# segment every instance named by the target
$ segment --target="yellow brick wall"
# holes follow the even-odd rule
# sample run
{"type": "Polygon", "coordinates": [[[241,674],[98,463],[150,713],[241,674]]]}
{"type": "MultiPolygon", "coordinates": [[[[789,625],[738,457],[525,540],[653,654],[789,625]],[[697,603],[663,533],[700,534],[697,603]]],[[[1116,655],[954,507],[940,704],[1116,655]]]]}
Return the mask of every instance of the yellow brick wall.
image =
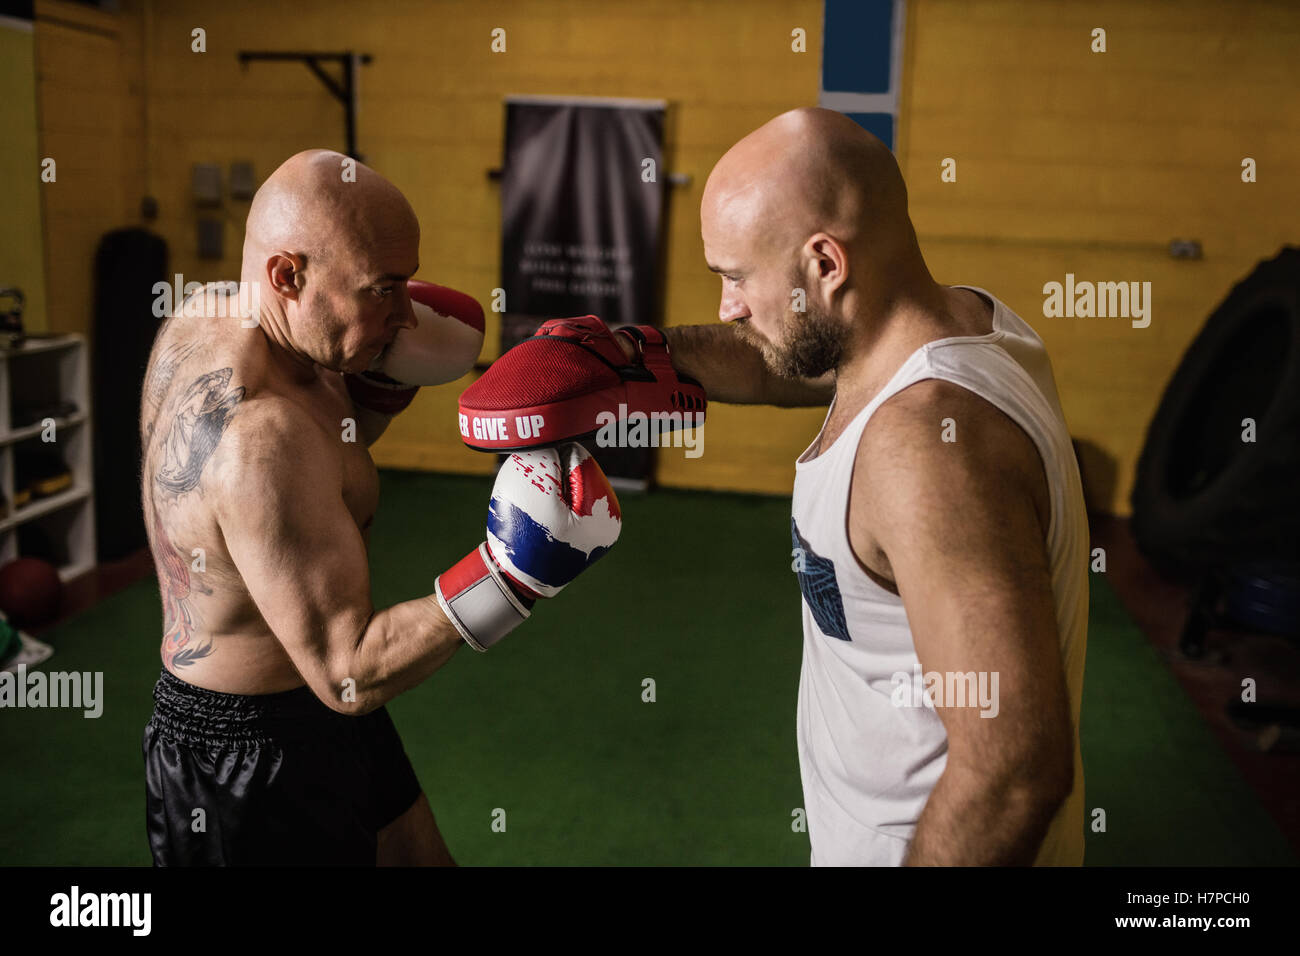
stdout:
{"type": "MultiPolygon", "coordinates": [[[[1150,418],[1187,345],[1232,284],[1288,242],[1300,242],[1300,184],[1296,162],[1300,143],[1300,4],[1203,0],[1175,3],[910,0],[899,154],[909,187],[912,215],[927,259],[938,281],[986,286],[1033,325],[1048,345],[1070,430],[1114,461],[1115,481],[1093,489],[1100,509],[1127,515],[1133,473],[1150,418]],[[1044,318],[1042,284],[1063,279],[1068,271],[1079,279],[1152,282],[1151,326],[1136,330],[1124,319],[1044,318]],[[1206,256],[1198,262],[1171,259],[1166,246],[1174,238],[1200,239],[1206,256]],[[940,182],[940,162],[947,156],[957,160],[957,183],[940,182]],[[1258,183],[1241,183],[1242,158],[1258,161],[1258,183]],[[1107,53],[1091,53],[1091,30],[1107,31],[1107,53]]],[[[1085,471],[1100,479],[1103,463],[1085,455],[1085,471]]]]}
{"type": "MultiPolygon", "coordinates": [[[[1300,82],[1292,51],[1300,31],[1300,7],[1284,3],[1172,3],[910,0],[898,148],[923,248],[939,281],[984,285],[1037,327],[1051,350],[1071,431],[1114,460],[1117,477],[1094,504],[1123,514],[1145,428],[1164,384],[1196,330],[1232,282],[1294,235],[1300,82]],[[1155,313],[1150,329],[1132,329],[1124,320],[1044,319],[1041,286],[1068,273],[1083,279],[1152,281],[1155,313]],[[1172,261],[1164,249],[1171,238],[1199,238],[1207,255],[1201,262],[1172,261]],[[958,160],[958,182],[941,184],[938,165],[945,156],[958,160]],[[1259,161],[1260,183],[1240,183],[1243,156],[1259,161]],[[1109,53],[1090,53],[1092,28],[1107,29],[1109,53]]],[[[87,84],[122,91],[109,97],[45,98],[50,130],[123,124],[119,133],[79,147],[122,155],[95,166],[105,185],[88,209],[129,219],[142,190],[157,195],[175,269],[199,280],[237,276],[245,203],[226,203],[226,260],[199,261],[189,189],[192,163],[251,160],[259,180],[289,153],[311,146],[342,148],[342,111],[302,65],[236,63],[238,49],[355,49],[376,57],[361,73],[359,141],[367,160],[407,192],[422,222],[422,276],[467,290],[486,303],[499,280],[500,189],[485,173],[501,163],[504,95],[525,93],[665,98],[671,103],[664,152],[668,170],[692,175],[691,185],[672,189],[667,219],[665,311],[670,325],[715,321],[719,281],[704,268],[697,211],[711,164],[739,137],[784,109],[816,102],[823,5],[815,0],[662,0],[633,4],[588,0],[480,4],[449,0],[321,1],[268,24],[262,3],[126,0],[116,21],[118,61],[86,65],[87,84]],[[790,52],[790,30],[807,30],[809,54],[790,52]],[[507,29],[507,53],[490,53],[490,30],[507,29]],[[191,29],[206,29],[207,53],[191,53],[191,29]]],[[[714,406],[701,459],[663,452],[658,476],[667,485],[788,493],[795,457],[816,431],[822,412],[714,406]]],[[[454,403],[462,383],[427,390],[375,448],[381,465],[486,472],[491,459],[463,449],[454,426],[454,403]]],[[[89,256],[51,229],[46,242],[58,255],[89,256]]],[[[94,59],[74,44],[73,62],[94,59]]],[[[489,316],[489,358],[497,337],[489,316]]]]}
{"type": "MultiPolygon", "coordinates": [[[[16,287],[22,290],[25,300],[24,323],[28,331],[43,331],[48,327],[42,245],[40,161],[41,157],[37,135],[35,45],[33,29],[19,21],[7,19],[0,23],[0,125],[6,143],[0,151],[0,178],[5,184],[3,211],[0,215],[0,287],[16,287]]],[[[7,309],[13,301],[5,297],[0,306],[7,309]]]]}
{"type": "Polygon", "coordinates": [[[139,129],[138,101],[129,81],[134,61],[123,52],[124,43],[132,42],[133,24],[116,15],[57,0],[37,0],[35,29],[41,152],[57,162],[57,183],[42,183],[49,324],[51,330],[89,332],[92,323],[94,254],[104,232],[135,223],[144,155],[139,129]]]}
{"type": "MultiPolygon", "coordinates": [[[[275,34],[268,33],[261,3],[237,0],[221,4],[125,0],[119,22],[141,47],[149,168],[146,187],[160,202],[158,229],[169,242],[174,269],[197,281],[236,276],[246,203],[226,202],[225,260],[213,263],[197,258],[190,178],[193,163],[251,160],[259,180],[292,152],[315,145],[342,149],[342,110],[303,65],[258,63],[241,70],[235,55],[242,49],[351,49],[375,56],[361,71],[358,140],[365,159],[403,189],[422,218],[421,276],[464,289],[487,304],[500,276],[500,187],[486,176],[502,159],[504,96],[525,93],[663,98],[671,102],[665,153],[668,170],[693,175],[690,186],[672,189],[668,219],[666,311],[672,324],[715,320],[717,281],[704,267],[698,220],[699,199],[710,166],[735,140],[777,112],[816,101],[822,9],[817,0],[735,0],[710,4],[672,0],[623,5],[588,0],[539,3],[388,2],[371,6],[345,0],[324,0],[275,21],[275,34]],[[797,26],[807,30],[809,54],[791,53],[790,32],[797,26]],[[507,29],[507,53],[492,54],[489,33],[498,26],[507,29]],[[205,29],[207,53],[191,52],[191,30],[205,29]]],[[[792,458],[818,423],[820,413],[718,408],[702,460],[665,454],[659,475],[666,484],[788,492],[792,458]]],[[[455,426],[455,398],[469,380],[424,392],[374,449],[380,465],[486,473],[494,460],[464,449],[455,426]]],[[[486,357],[494,356],[497,328],[490,313],[486,357]]]]}

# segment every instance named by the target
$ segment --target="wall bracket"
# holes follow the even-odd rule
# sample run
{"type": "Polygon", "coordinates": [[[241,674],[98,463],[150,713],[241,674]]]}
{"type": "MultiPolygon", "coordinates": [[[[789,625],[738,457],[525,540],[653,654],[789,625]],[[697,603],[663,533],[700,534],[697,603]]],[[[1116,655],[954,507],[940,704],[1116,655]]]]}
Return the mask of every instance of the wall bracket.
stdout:
{"type": "Polygon", "coordinates": [[[304,63],[329,91],[344,107],[346,154],[355,159],[362,160],[356,148],[356,119],[358,66],[371,63],[373,58],[368,54],[360,54],[350,51],[334,52],[284,51],[240,51],[237,56],[241,65],[246,68],[248,63],[255,61],[287,61],[304,63]],[[338,64],[341,71],[341,78],[336,80],[321,65],[326,63],[338,64]]]}

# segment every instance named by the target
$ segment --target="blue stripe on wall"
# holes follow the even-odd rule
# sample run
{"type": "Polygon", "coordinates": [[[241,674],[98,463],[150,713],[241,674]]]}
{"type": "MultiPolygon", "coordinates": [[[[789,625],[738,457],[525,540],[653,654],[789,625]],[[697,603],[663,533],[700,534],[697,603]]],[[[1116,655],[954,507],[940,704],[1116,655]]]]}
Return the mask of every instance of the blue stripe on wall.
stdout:
{"type": "Polygon", "coordinates": [[[881,140],[892,150],[894,149],[894,133],[895,119],[893,115],[882,113],[846,113],[848,117],[881,140]]]}
{"type": "Polygon", "coordinates": [[[825,17],[823,39],[822,90],[839,92],[886,93],[890,87],[893,0],[824,0],[825,17]]]}

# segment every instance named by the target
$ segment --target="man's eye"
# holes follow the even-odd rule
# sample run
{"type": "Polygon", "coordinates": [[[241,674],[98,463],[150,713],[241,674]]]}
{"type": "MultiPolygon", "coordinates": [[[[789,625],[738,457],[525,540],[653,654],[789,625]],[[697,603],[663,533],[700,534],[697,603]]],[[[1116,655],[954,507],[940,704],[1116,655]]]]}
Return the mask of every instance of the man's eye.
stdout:
{"type": "Polygon", "coordinates": [[[376,286],[378,287],[373,287],[373,291],[382,298],[392,294],[394,290],[393,286],[382,287],[376,286]]]}

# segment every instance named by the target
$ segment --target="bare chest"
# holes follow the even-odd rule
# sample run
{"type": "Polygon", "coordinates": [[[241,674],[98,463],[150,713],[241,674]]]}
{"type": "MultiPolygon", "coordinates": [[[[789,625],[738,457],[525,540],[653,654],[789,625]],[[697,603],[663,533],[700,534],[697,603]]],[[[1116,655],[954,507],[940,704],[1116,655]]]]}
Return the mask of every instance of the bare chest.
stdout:
{"type": "Polygon", "coordinates": [[[309,403],[309,409],[320,426],[330,435],[338,438],[336,447],[342,472],[342,496],[359,529],[365,534],[370,527],[377,507],[379,489],[378,474],[369,450],[352,421],[353,409],[342,383],[337,383],[322,387],[322,394],[309,403]]]}
{"type": "Polygon", "coordinates": [[[344,470],[343,495],[345,503],[364,536],[368,537],[368,532],[377,508],[379,486],[377,470],[367,448],[363,444],[346,445],[342,453],[344,470]]]}

